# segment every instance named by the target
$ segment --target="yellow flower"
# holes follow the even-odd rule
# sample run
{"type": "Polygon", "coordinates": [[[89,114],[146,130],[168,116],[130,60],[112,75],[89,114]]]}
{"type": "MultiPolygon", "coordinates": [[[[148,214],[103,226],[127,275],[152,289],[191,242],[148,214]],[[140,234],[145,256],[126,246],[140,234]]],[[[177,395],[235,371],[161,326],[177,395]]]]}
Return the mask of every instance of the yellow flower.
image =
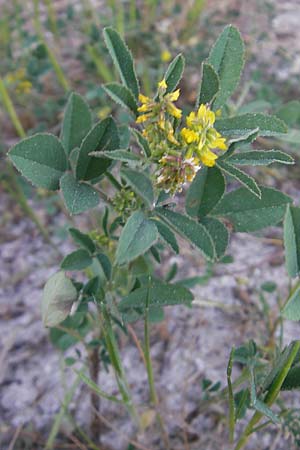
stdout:
{"type": "Polygon", "coordinates": [[[186,121],[187,126],[180,131],[184,142],[188,145],[186,152],[186,157],[190,157],[192,154],[196,154],[203,164],[209,167],[213,167],[218,156],[210,150],[216,149],[221,150],[227,150],[227,146],[225,138],[213,127],[216,117],[215,113],[208,108],[205,104],[201,104],[196,112],[192,112],[187,116],[186,121]]]}
{"type": "Polygon", "coordinates": [[[180,119],[182,115],[182,111],[173,104],[174,103],[168,102],[167,105],[167,112],[173,116],[174,117],[178,119],[180,119]]]}
{"type": "Polygon", "coordinates": [[[151,98],[148,97],[142,94],[139,94],[139,100],[142,104],[146,104],[151,102],[152,101],[151,98]]]}
{"type": "Polygon", "coordinates": [[[194,142],[198,142],[199,140],[199,135],[194,131],[190,129],[184,127],[181,131],[181,134],[186,143],[190,144],[190,143],[194,142]]]}
{"type": "Polygon", "coordinates": [[[142,123],[148,121],[151,116],[151,114],[144,114],[140,116],[139,116],[136,121],[136,123],[142,123]]]}
{"type": "Polygon", "coordinates": [[[165,79],[162,79],[158,84],[158,88],[162,90],[168,89],[167,88],[167,84],[165,79]]]}
{"type": "Polygon", "coordinates": [[[171,93],[167,94],[166,98],[168,99],[166,100],[173,102],[178,100],[180,93],[180,89],[177,89],[177,90],[171,93]]]}
{"type": "Polygon", "coordinates": [[[200,159],[205,166],[212,167],[215,165],[215,162],[218,157],[218,156],[211,151],[206,147],[206,148],[198,153],[200,159]]]}
{"type": "Polygon", "coordinates": [[[30,92],[32,88],[32,83],[30,81],[26,80],[19,82],[16,89],[16,92],[20,94],[26,94],[30,93],[30,92]]]}
{"type": "Polygon", "coordinates": [[[172,56],[170,52],[167,50],[163,50],[161,53],[161,61],[164,62],[169,62],[172,56]]]}

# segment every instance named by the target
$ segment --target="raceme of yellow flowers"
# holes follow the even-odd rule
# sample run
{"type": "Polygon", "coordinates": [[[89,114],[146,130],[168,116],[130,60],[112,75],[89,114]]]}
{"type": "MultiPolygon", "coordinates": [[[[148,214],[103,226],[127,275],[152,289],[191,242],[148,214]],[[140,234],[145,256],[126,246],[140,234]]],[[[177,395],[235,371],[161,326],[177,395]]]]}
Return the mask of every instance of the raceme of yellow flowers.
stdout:
{"type": "Polygon", "coordinates": [[[182,111],[174,105],[180,94],[180,89],[168,94],[166,81],[164,79],[158,83],[158,91],[155,99],[139,94],[139,100],[141,105],[138,109],[139,115],[136,122],[144,125],[143,136],[147,139],[151,152],[151,159],[159,165],[156,174],[156,182],[157,186],[173,194],[181,191],[184,183],[191,182],[202,165],[213,167],[218,157],[214,150],[227,150],[226,141],[214,127],[216,116],[206,104],[201,104],[196,112],[191,112],[185,119],[185,126],[178,130],[178,125],[182,117],[182,111]]]}

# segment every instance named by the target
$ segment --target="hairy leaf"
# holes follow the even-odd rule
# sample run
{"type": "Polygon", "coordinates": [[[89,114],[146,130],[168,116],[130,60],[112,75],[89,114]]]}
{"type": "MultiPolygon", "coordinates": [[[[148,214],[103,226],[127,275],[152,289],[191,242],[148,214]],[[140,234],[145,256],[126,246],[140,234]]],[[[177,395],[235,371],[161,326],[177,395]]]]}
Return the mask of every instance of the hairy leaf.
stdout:
{"type": "Polygon", "coordinates": [[[139,87],[137,78],[135,73],[133,61],[131,53],[126,45],[120,36],[117,31],[110,27],[106,27],[103,32],[105,42],[114,63],[118,71],[121,78],[122,82],[133,94],[136,99],[137,99],[139,92],[139,87]]]}
{"type": "Polygon", "coordinates": [[[80,246],[88,251],[88,252],[92,254],[94,253],[96,248],[94,243],[92,239],[86,234],[75,228],[69,228],[69,232],[75,242],[80,246]]]}
{"type": "Polygon", "coordinates": [[[294,159],[289,155],[283,152],[276,150],[257,150],[253,151],[249,151],[236,154],[228,158],[227,162],[231,164],[256,166],[259,165],[269,165],[276,162],[284,164],[294,164],[294,159]]]}
{"type": "Polygon", "coordinates": [[[116,160],[124,162],[137,162],[141,160],[139,156],[132,152],[127,150],[119,149],[121,150],[103,151],[95,152],[91,152],[90,155],[93,156],[102,158],[106,158],[114,160],[116,160]]]}
{"type": "Polygon", "coordinates": [[[255,180],[246,173],[237,168],[232,165],[227,161],[219,161],[218,163],[217,161],[217,166],[222,170],[229,175],[234,178],[242,184],[251,192],[259,198],[261,198],[261,192],[255,180]]]}
{"type": "Polygon", "coordinates": [[[284,244],[285,250],[286,266],[289,276],[293,278],[300,274],[300,208],[291,206],[288,205],[284,221],[284,244]]]}
{"type": "Polygon", "coordinates": [[[169,210],[165,208],[156,208],[155,212],[158,216],[180,235],[184,237],[197,248],[201,251],[206,258],[210,260],[214,260],[215,256],[214,248],[212,240],[209,234],[204,226],[191,219],[176,212],[169,210]]]}
{"type": "Polygon", "coordinates": [[[110,160],[103,158],[100,159],[90,155],[90,153],[97,151],[97,152],[105,150],[106,151],[114,150],[119,148],[119,140],[118,131],[114,121],[110,116],[94,126],[83,141],[81,145],[77,161],[76,172],[76,178],[80,180],[91,180],[98,177],[104,173],[111,164],[110,160]]]}
{"type": "Polygon", "coordinates": [[[152,280],[149,286],[143,286],[133,291],[121,301],[119,305],[121,311],[130,308],[140,308],[144,310],[148,302],[148,306],[164,306],[182,304],[190,305],[193,299],[192,293],[186,288],[180,285],[163,283],[156,280],[152,280]]]}
{"type": "Polygon", "coordinates": [[[151,151],[148,142],[138,130],[134,129],[132,129],[133,134],[136,139],[137,143],[141,149],[144,153],[146,157],[150,157],[151,155],[151,151]]]}
{"type": "Polygon", "coordinates": [[[95,207],[99,202],[99,197],[97,192],[89,185],[83,182],[76,181],[71,173],[67,173],[61,178],[60,183],[61,189],[66,206],[71,215],[79,214],[87,210],[95,207]]]}
{"type": "Polygon", "coordinates": [[[234,226],[235,231],[248,232],[259,230],[268,226],[276,225],[283,217],[286,209],[286,205],[292,201],[290,197],[279,191],[272,188],[268,188],[260,186],[261,194],[261,199],[253,195],[248,189],[243,187],[226,194],[212,212],[213,215],[226,217],[231,221],[234,226]]]}
{"type": "Polygon", "coordinates": [[[292,292],[290,296],[281,313],[284,318],[295,321],[299,321],[300,319],[300,286],[298,285],[292,292]]]}
{"type": "Polygon", "coordinates": [[[115,82],[112,82],[102,86],[105,91],[115,102],[119,104],[123,107],[129,109],[136,117],[137,113],[137,103],[135,98],[132,93],[127,87],[115,82]]]}
{"type": "Polygon", "coordinates": [[[133,260],[147,251],[158,239],[158,232],[155,224],[151,221],[140,211],[136,211],[131,215],[122,231],[119,241],[116,254],[116,261],[119,265],[127,263],[133,260]]]}
{"type": "Polygon", "coordinates": [[[209,234],[213,242],[214,247],[216,256],[218,260],[222,258],[226,251],[228,245],[229,239],[229,233],[227,228],[222,222],[215,218],[210,217],[206,217],[201,220],[201,224],[205,227],[209,234]]]}
{"type": "Polygon", "coordinates": [[[225,191],[225,180],[223,175],[218,167],[208,168],[203,166],[196,175],[187,192],[185,208],[187,213],[192,217],[198,217],[200,218],[206,215],[213,209],[223,196],[225,191]]]}
{"type": "Polygon", "coordinates": [[[214,102],[214,109],[217,109],[224,105],[237,86],[240,79],[242,69],[244,65],[244,45],[238,29],[231,25],[225,27],[212,49],[207,62],[212,65],[219,77],[220,85],[220,89],[214,102]]]}
{"type": "Polygon", "coordinates": [[[44,288],[41,307],[42,313],[42,318],[43,322],[46,327],[55,327],[65,319],[69,314],[73,303],[77,298],[77,291],[72,282],[69,278],[67,278],[64,272],[61,271],[51,276],[47,282],[44,288]]]}
{"type": "Polygon", "coordinates": [[[141,197],[148,207],[152,208],[154,203],[154,194],[152,184],[150,179],[147,175],[142,172],[127,168],[123,168],[121,171],[121,177],[125,179],[125,180],[131,187],[136,194],[141,197]]]}
{"type": "Polygon", "coordinates": [[[81,270],[85,269],[87,267],[92,264],[92,259],[89,252],[87,250],[83,249],[78,249],[66,256],[63,260],[61,264],[61,268],[66,271],[81,270]]]}
{"type": "Polygon", "coordinates": [[[196,103],[196,109],[201,104],[211,103],[215,98],[219,90],[219,85],[220,83],[219,78],[216,72],[211,64],[204,62],[202,65],[202,78],[199,92],[196,103]]]}
{"type": "Polygon", "coordinates": [[[27,179],[35,186],[45,188],[49,190],[55,190],[59,189],[59,181],[61,177],[67,169],[67,161],[64,149],[61,143],[56,136],[45,133],[40,133],[28,138],[23,139],[10,150],[8,155],[15,166],[22,174],[27,179]]]}
{"type": "Polygon", "coordinates": [[[82,141],[86,135],[89,131],[92,125],[92,118],[90,110],[86,102],[79,94],[75,93],[71,93],[66,108],[62,125],[61,135],[61,139],[64,146],[67,154],[69,154],[75,148],[80,146],[82,141]]]}
{"type": "Polygon", "coordinates": [[[164,242],[170,246],[173,251],[177,254],[179,253],[179,247],[176,238],[174,234],[169,227],[159,220],[157,219],[153,219],[154,221],[160,236],[164,242]]]}
{"type": "Polygon", "coordinates": [[[182,76],[184,68],[185,62],[184,58],[182,54],[178,54],[173,60],[170,64],[165,74],[164,79],[166,80],[167,86],[166,92],[169,93],[173,91],[177,86],[182,76]]]}
{"type": "Polygon", "coordinates": [[[255,130],[257,128],[259,129],[258,134],[260,136],[275,136],[287,132],[287,127],[283,121],[274,116],[264,114],[260,113],[250,113],[228,118],[220,119],[215,122],[215,126],[218,131],[225,136],[240,136],[255,130]]]}

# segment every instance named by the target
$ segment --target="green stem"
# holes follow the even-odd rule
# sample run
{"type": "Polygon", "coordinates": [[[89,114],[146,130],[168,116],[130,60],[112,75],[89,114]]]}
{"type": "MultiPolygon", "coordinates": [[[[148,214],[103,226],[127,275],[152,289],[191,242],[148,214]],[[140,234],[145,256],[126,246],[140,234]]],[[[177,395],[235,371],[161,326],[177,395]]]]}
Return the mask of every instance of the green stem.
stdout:
{"type": "Polygon", "coordinates": [[[130,26],[131,29],[135,29],[136,25],[137,17],[136,0],[130,0],[129,10],[130,26]]]}
{"type": "Polygon", "coordinates": [[[122,187],[122,186],[118,181],[110,172],[106,171],[105,174],[108,179],[111,183],[117,190],[121,191],[122,187]]]}
{"type": "Polygon", "coordinates": [[[161,431],[165,449],[169,449],[170,448],[168,436],[166,431],[164,422],[162,417],[158,410],[159,406],[159,402],[154,380],[153,368],[152,363],[150,351],[150,338],[149,315],[149,289],[148,292],[146,303],[144,323],[144,353],[146,364],[150,397],[150,401],[156,410],[156,419],[161,431]]]}
{"type": "Polygon", "coordinates": [[[108,67],[105,63],[103,59],[103,56],[101,55],[96,47],[90,44],[89,43],[86,47],[88,53],[91,59],[95,65],[97,70],[98,74],[104,82],[111,82],[114,78],[111,72],[108,67]]]}
{"type": "Polygon", "coordinates": [[[53,448],[54,446],[55,440],[60,428],[62,421],[64,417],[67,413],[69,404],[70,404],[73,398],[80,381],[80,377],[78,376],[77,376],[74,382],[71,386],[71,387],[66,393],[63,400],[62,404],[58,413],[56,416],[53,424],[48,438],[45,446],[45,450],[49,450],[53,448]]]}
{"type": "Polygon", "coordinates": [[[121,360],[117,342],[115,336],[111,322],[109,314],[104,305],[102,305],[102,310],[99,315],[99,319],[101,327],[112,366],[114,370],[116,379],[120,393],[122,397],[123,402],[131,416],[134,420],[136,424],[139,424],[138,414],[134,405],[132,399],[129,387],[121,360]]]}
{"type": "MultiPolygon", "coordinates": [[[[289,371],[298,352],[300,348],[300,341],[296,341],[292,344],[292,348],[290,352],[290,355],[285,366],[282,371],[281,370],[272,384],[269,391],[264,400],[264,402],[269,406],[271,406],[279,395],[281,387],[289,371]]],[[[264,415],[260,412],[255,412],[252,418],[245,429],[241,437],[236,445],[235,450],[241,450],[247,443],[249,438],[255,427],[260,420],[264,415]]]]}
{"type": "Polygon", "coordinates": [[[54,9],[52,0],[44,0],[45,5],[46,5],[49,23],[52,34],[55,36],[56,40],[59,36],[57,24],[55,11],[54,9]]]}
{"type": "Polygon", "coordinates": [[[0,94],[5,108],[10,117],[11,120],[18,134],[21,138],[25,138],[26,137],[26,133],[19,119],[11,99],[5,86],[3,79],[0,76],[0,94]]]}
{"type": "Polygon", "coordinates": [[[43,44],[47,52],[50,61],[55,72],[59,82],[65,91],[67,92],[70,90],[70,86],[58,61],[55,54],[49,47],[45,38],[43,34],[39,13],[39,0],[33,0],[34,6],[34,18],[33,18],[35,30],[39,38],[43,44]]]}

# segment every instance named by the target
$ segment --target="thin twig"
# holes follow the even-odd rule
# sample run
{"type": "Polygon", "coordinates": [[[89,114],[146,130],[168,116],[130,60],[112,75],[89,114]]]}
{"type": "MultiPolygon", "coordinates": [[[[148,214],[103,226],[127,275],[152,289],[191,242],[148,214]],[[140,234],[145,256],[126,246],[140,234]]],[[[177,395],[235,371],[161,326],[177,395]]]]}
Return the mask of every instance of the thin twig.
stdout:
{"type": "Polygon", "coordinates": [[[131,325],[127,325],[127,329],[133,340],[140,354],[140,356],[142,360],[145,367],[146,367],[146,361],[144,352],[142,348],[142,346],[134,330],[131,325]]]}
{"type": "Polygon", "coordinates": [[[14,450],[14,447],[17,440],[22,430],[23,426],[24,425],[20,425],[16,430],[8,448],[8,450],[14,450]]]}

